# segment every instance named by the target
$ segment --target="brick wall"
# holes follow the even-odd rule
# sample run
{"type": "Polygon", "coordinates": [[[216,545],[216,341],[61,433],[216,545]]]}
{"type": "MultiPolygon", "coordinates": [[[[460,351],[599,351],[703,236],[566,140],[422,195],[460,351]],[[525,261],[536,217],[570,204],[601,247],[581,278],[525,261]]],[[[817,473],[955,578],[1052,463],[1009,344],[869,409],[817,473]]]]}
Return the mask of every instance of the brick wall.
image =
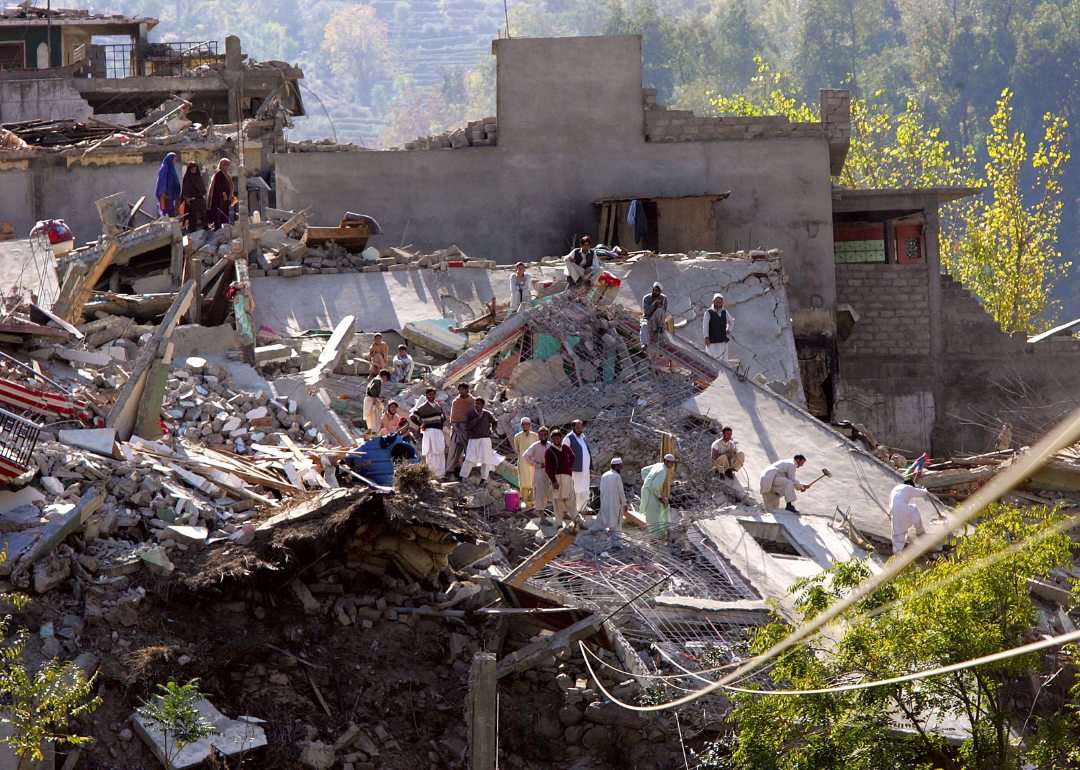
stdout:
{"type": "Polygon", "coordinates": [[[786,116],[734,116],[712,117],[695,116],[692,111],[672,110],[656,102],[656,89],[643,89],[646,140],[656,142],[707,141],[764,138],[827,138],[826,127],[821,123],[791,123],[786,116]]]}
{"type": "Polygon", "coordinates": [[[928,356],[930,352],[930,333],[927,265],[869,264],[849,263],[835,265],[837,294],[837,302],[851,305],[860,316],[849,339],[840,343],[841,360],[850,356],[928,356]]]}

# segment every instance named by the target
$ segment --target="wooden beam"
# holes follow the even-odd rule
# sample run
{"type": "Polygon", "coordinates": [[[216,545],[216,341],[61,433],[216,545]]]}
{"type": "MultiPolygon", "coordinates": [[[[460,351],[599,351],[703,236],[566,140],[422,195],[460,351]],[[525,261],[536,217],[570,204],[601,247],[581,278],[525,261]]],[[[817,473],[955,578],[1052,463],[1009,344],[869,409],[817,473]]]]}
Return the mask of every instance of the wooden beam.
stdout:
{"type": "Polygon", "coordinates": [[[555,558],[574,542],[576,538],[576,530],[566,529],[561,530],[536,551],[528,557],[516,568],[507,575],[503,582],[516,587],[523,585],[527,580],[544,566],[555,558]]]}
{"type": "Polygon", "coordinates": [[[118,437],[122,440],[130,439],[135,429],[143,394],[153,370],[153,365],[158,356],[159,348],[168,341],[179,320],[187,310],[194,298],[194,281],[189,281],[180,288],[176,298],[149,342],[143,349],[135,363],[128,378],[107,417],[106,426],[116,428],[118,437]]]}
{"type": "Polygon", "coordinates": [[[499,661],[497,668],[497,679],[511,674],[524,672],[553,658],[576,642],[592,636],[602,629],[605,618],[598,612],[566,628],[544,637],[540,640],[518,650],[499,661]]]}

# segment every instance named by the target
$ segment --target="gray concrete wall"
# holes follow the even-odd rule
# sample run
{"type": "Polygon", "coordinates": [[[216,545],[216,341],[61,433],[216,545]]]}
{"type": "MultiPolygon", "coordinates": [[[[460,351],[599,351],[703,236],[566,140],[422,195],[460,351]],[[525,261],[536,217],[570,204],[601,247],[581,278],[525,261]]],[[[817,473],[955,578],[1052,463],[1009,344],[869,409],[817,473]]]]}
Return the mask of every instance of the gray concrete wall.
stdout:
{"type": "Polygon", "coordinates": [[[68,158],[61,156],[47,156],[32,161],[16,162],[27,168],[0,168],[0,221],[13,222],[19,237],[26,237],[36,221],[48,218],[64,219],[74,231],[77,245],[96,239],[101,233],[101,224],[94,201],[117,192],[124,192],[133,205],[142,196],[147,196],[146,211],[156,215],[153,199],[158,167],[168,147],[141,155],[126,156],[118,161],[115,156],[110,156],[110,162],[99,165],[68,164],[68,158]]]}
{"type": "MultiPolygon", "coordinates": [[[[497,40],[499,146],[441,150],[275,154],[279,206],[310,209],[312,222],[336,223],[346,209],[374,215],[388,233],[372,240],[378,248],[403,243],[428,251],[455,243],[470,255],[506,263],[569,251],[572,238],[596,233],[599,213],[593,201],[610,198],[693,195],[732,190],[731,197],[717,207],[721,249],[734,249],[735,245],[781,249],[792,280],[788,288],[796,332],[815,307],[831,309],[835,302],[832,248],[829,147],[823,131],[819,137],[665,142],[646,142],[639,36],[632,35],[587,38],[497,40]]],[[[832,315],[818,314],[815,324],[832,315]]]]}
{"type": "Polygon", "coordinates": [[[49,120],[72,119],[83,122],[94,115],[93,110],[68,78],[43,78],[31,80],[0,80],[0,122],[7,123],[35,120],[49,120]]]}

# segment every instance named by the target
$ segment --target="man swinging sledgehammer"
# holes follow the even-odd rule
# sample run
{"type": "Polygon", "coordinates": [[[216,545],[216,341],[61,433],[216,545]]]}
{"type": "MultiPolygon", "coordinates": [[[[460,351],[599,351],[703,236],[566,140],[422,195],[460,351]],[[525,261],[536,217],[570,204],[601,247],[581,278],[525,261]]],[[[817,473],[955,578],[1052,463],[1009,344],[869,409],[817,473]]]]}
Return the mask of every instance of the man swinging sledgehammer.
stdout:
{"type": "Polygon", "coordinates": [[[766,467],[760,476],[760,490],[766,511],[778,510],[781,498],[785,498],[787,502],[784,510],[794,513],[799,513],[794,504],[796,497],[796,491],[802,491],[807,488],[796,481],[796,471],[806,463],[806,458],[800,454],[796,454],[792,460],[779,460],[766,467]]]}

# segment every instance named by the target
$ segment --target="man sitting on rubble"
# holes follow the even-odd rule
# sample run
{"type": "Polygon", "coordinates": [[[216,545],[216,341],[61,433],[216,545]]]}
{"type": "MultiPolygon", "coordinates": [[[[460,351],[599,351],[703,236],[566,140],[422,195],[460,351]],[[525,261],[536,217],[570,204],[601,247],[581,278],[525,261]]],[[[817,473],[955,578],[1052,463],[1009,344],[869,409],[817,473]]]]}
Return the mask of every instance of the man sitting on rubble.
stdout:
{"type": "Polygon", "coordinates": [[[392,370],[391,381],[397,383],[410,383],[415,365],[414,360],[408,353],[406,344],[400,344],[396,355],[392,362],[392,370]]]}
{"type": "Polygon", "coordinates": [[[377,433],[380,428],[384,409],[381,399],[382,384],[390,380],[390,371],[383,369],[369,381],[365,392],[364,409],[364,414],[367,430],[372,433],[377,433]]]}
{"type": "Polygon", "coordinates": [[[664,486],[674,475],[676,459],[673,455],[667,454],[660,463],[644,467],[641,472],[643,481],[641,492],[641,511],[645,518],[650,534],[657,539],[668,539],[668,529],[670,521],[670,512],[669,499],[663,493],[664,486]]]}
{"type": "Polygon", "coordinates": [[[917,535],[926,534],[920,511],[913,501],[920,498],[930,500],[929,492],[925,489],[916,487],[913,479],[906,479],[903,484],[895,486],[891,492],[889,516],[892,524],[892,535],[891,539],[893,554],[898,555],[903,551],[907,544],[907,533],[914,526],[917,535]]]}
{"type": "Polygon", "coordinates": [[[534,506],[536,513],[542,517],[548,503],[552,490],[550,480],[545,473],[545,456],[549,445],[549,429],[542,425],[537,431],[538,439],[520,456],[519,469],[523,463],[529,466],[533,473],[533,488],[534,506]]]}
{"type": "Polygon", "coordinates": [[[518,485],[520,493],[520,501],[523,506],[529,506],[533,500],[533,466],[523,459],[526,451],[539,440],[539,435],[531,430],[531,419],[523,416],[520,422],[521,431],[514,435],[514,448],[518,458],[517,468],[518,472],[518,485]]]}
{"type": "Polygon", "coordinates": [[[396,400],[392,400],[387,403],[386,411],[380,422],[379,431],[380,436],[388,435],[399,431],[403,420],[407,422],[407,418],[398,413],[399,404],[396,400]]]}
{"type": "Polygon", "coordinates": [[[515,271],[510,277],[511,298],[509,307],[512,314],[529,308],[532,297],[532,275],[526,272],[526,264],[519,261],[515,267],[515,271]]]}
{"type": "Polygon", "coordinates": [[[722,430],[722,436],[711,444],[711,460],[713,470],[729,479],[733,479],[735,473],[742,469],[745,462],[745,454],[737,448],[737,443],[732,440],[733,429],[726,425],[722,430]]]}
{"type": "Polygon", "coordinates": [[[561,527],[565,517],[573,520],[576,501],[572,472],[574,461],[574,450],[565,442],[561,431],[556,429],[551,432],[550,445],[545,454],[545,472],[551,485],[555,526],[561,527]]]}
{"type": "Polygon", "coordinates": [[[706,354],[727,363],[727,355],[729,334],[733,325],[731,316],[724,307],[724,296],[720,293],[716,293],[713,298],[711,307],[707,309],[703,317],[703,332],[706,354]]]}
{"type": "Polygon", "coordinates": [[[487,482],[490,474],[501,461],[492,449],[491,439],[498,423],[492,414],[484,409],[485,403],[484,398],[476,398],[473,410],[468,415],[467,426],[468,443],[464,461],[459,476],[463,479],[467,479],[473,468],[479,465],[481,469],[481,481],[487,482]]]}
{"type": "Polygon", "coordinates": [[[389,347],[383,340],[383,334],[376,333],[369,349],[369,354],[370,370],[371,376],[375,376],[380,370],[385,369],[389,366],[389,347]]]}
{"type": "Polygon", "coordinates": [[[469,385],[465,383],[458,383],[458,396],[452,401],[450,417],[451,429],[450,446],[446,463],[446,473],[450,474],[458,470],[463,459],[468,442],[468,432],[467,425],[470,413],[475,405],[475,399],[469,394],[469,385]]]}
{"type": "Polygon", "coordinates": [[[417,401],[410,414],[410,420],[421,432],[421,454],[436,478],[445,474],[445,458],[444,413],[442,407],[436,400],[437,390],[433,387],[427,387],[424,396],[417,401]]]}
{"type": "Polygon", "coordinates": [[[760,478],[760,490],[766,510],[771,511],[778,510],[780,498],[786,498],[787,502],[785,508],[786,512],[799,513],[793,504],[796,499],[796,491],[803,491],[807,488],[796,481],[796,470],[805,464],[806,458],[800,454],[796,454],[792,460],[778,460],[764,469],[760,478]]]}
{"type": "Polygon", "coordinates": [[[658,341],[663,339],[664,326],[666,319],[668,304],[668,298],[662,293],[663,287],[661,283],[655,282],[650,293],[644,296],[642,300],[642,316],[639,333],[641,344],[647,347],[652,339],[658,341]]]}
{"type": "Polygon", "coordinates": [[[606,529],[613,533],[622,532],[623,518],[628,511],[628,507],[621,472],[623,463],[621,458],[615,457],[610,461],[611,469],[602,476],[600,482],[600,509],[594,523],[594,529],[599,530],[606,529]]]}
{"type": "Polygon", "coordinates": [[[593,284],[601,273],[602,269],[598,255],[592,247],[591,238],[583,235],[580,247],[574,249],[564,257],[564,272],[567,276],[569,287],[577,286],[586,281],[593,284]]]}

